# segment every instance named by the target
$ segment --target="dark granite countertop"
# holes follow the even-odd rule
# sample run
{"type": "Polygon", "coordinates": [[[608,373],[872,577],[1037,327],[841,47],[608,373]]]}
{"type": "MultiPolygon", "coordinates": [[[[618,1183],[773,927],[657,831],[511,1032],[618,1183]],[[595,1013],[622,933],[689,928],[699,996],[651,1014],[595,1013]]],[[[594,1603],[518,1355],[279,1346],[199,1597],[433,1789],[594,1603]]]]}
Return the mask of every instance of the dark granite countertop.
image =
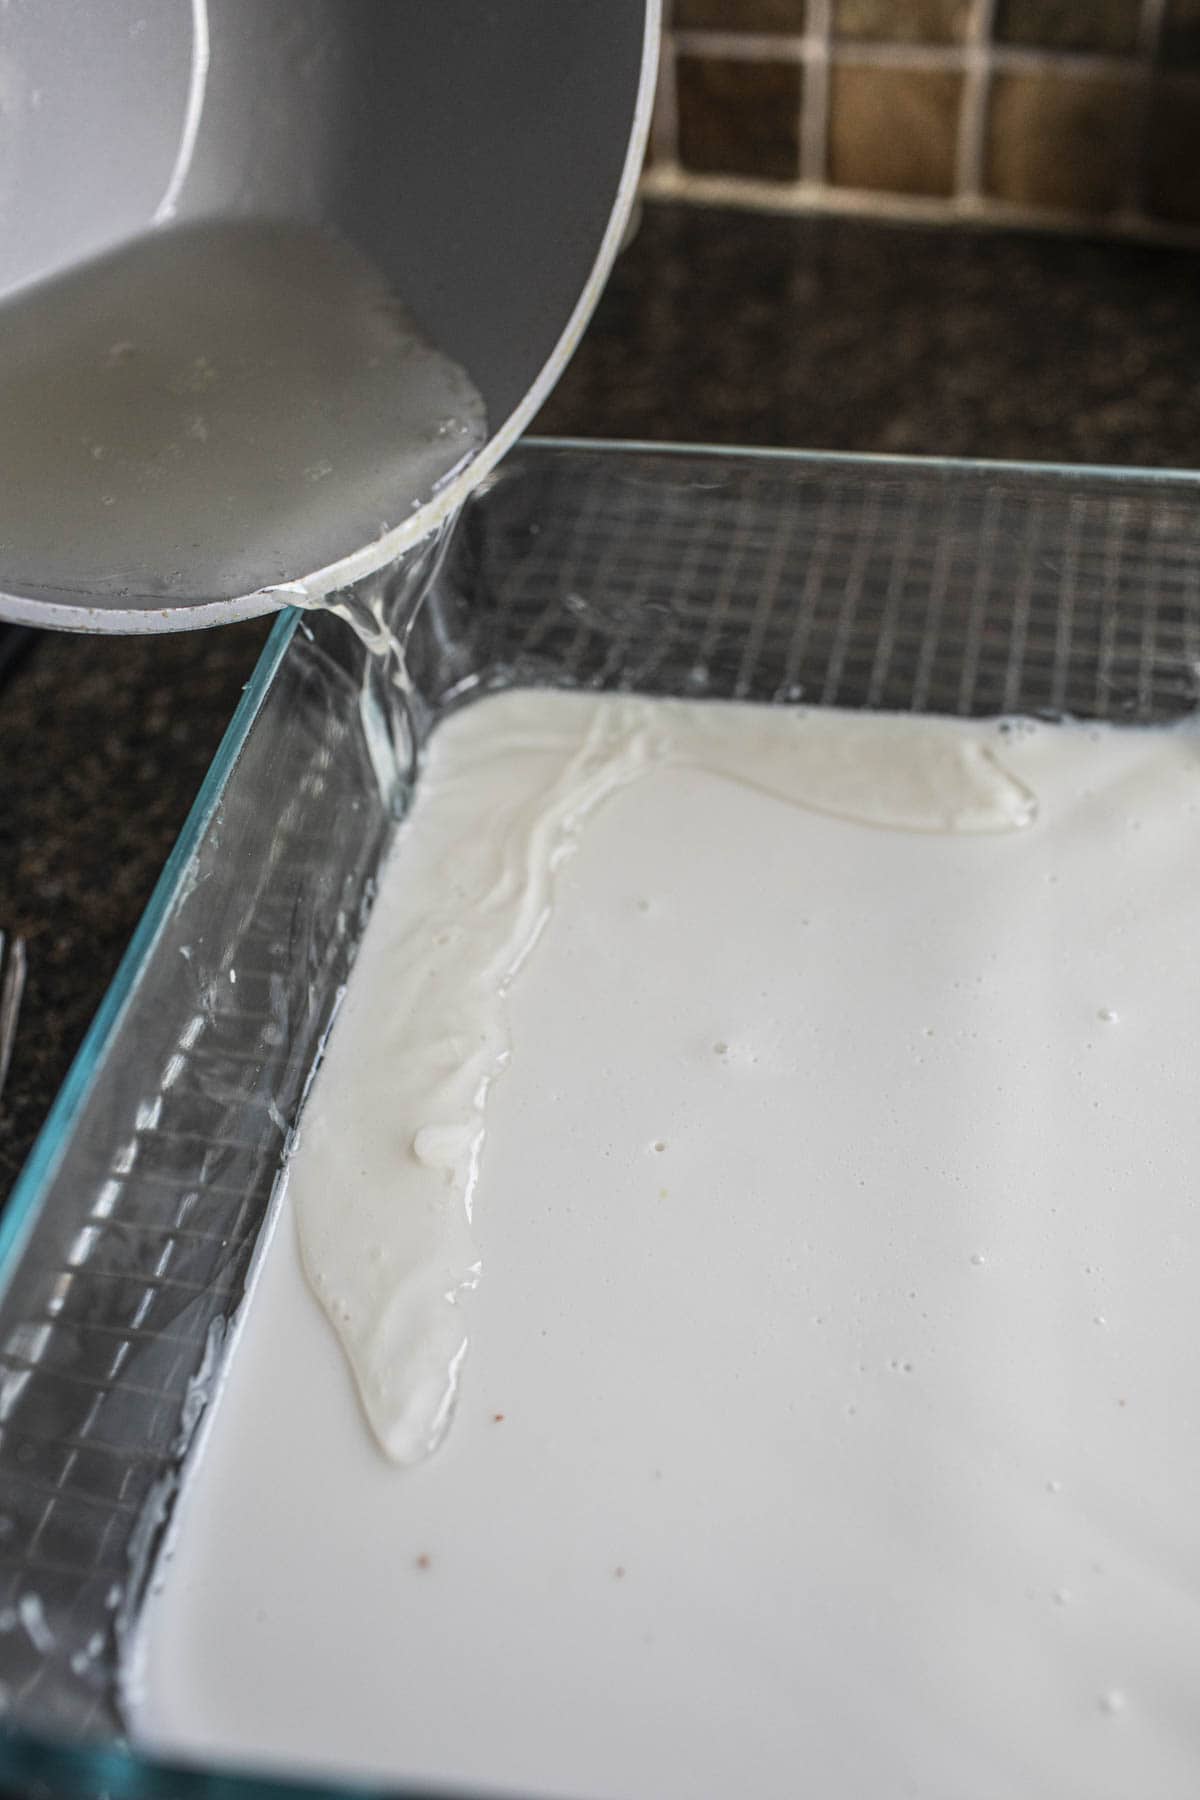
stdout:
{"type": "MultiPolygon", "coordinates": [[[[1200,465],[1200,260],[1185,252],[1041,237],[938,231],[823,218],[799,220],[651,206],[615,273],[585,341],[537,424],[544,433],[907,453],[950,454],[1184,467],[1200,465]]],[[[203,633],[136,640],[38,636],[0,691],[0,925],[27,936],[31,969],[14,1061],[0,1109],[0,1195],[11,1185],[131,933],[266,636],[267,621],[203,633]]]]}

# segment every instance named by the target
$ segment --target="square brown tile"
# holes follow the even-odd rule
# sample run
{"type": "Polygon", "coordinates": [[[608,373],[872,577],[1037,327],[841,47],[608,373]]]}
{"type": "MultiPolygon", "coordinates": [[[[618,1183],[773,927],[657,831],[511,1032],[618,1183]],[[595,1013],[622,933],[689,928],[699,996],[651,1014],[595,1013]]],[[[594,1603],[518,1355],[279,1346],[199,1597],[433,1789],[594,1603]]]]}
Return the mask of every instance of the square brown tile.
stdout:
{"type": "Polygon", "coordinates": [[[676,66],[679,160],[683,167],[696,172],[730,174],[784,181],[798,177],[802,70],[798,63],[699,57],[681,55],[676,66]]]}
{"type": "Polygon", "coordinates": [[[1200,0],[1167,0],[1162,26],[1160,46],[1160,62],[1165,70],[1200,66],[1200,0]]]}
{"type": "Polygon", "coordinates": [[[1200,94],[1194,81],[1179,85],[1165,80],[1156,84],[1150,111],[1145,170],[1144,201],[1146,210],[1156,217],[1183,223],[1200,223],[1200,94]]]}
{"type": "Polygon", "coordinates": [[[829,146],[829,179],[834,185],[913,195],[947,196],[954,191],[958,127],[963,78],[955,71],[840,65],[831,72],[829,146]]]}
{"type": "Polygon", "coordinates": [[[987,133],[985,185],[989,195],[1018,204],[1099,215],[1119,207],[1132,166],[1137,124],[1137,92],[1132,82],[1049,69],[996,74],[993,82],[987,133]]]}
{"type": "Polygon", "coordinates": [[[1109,54],[1128,54],[1136,48],[1141,7],[1140,0],[998,0],[995,31],[998,43],[1109,54]]]}
{"type": "Polygon", "coordinates": [[[961,42],[965,37],[971,8],[969,0],[834,0],[832,24],[835,36],[844,39],[939,44],[961,42]]]}
{"type": "Polygon", "coordinates": [[[681,29],[706,29],[799,35],[805,28],[806,0],[676,0],[671,15],[674,26],[681,29]]]}

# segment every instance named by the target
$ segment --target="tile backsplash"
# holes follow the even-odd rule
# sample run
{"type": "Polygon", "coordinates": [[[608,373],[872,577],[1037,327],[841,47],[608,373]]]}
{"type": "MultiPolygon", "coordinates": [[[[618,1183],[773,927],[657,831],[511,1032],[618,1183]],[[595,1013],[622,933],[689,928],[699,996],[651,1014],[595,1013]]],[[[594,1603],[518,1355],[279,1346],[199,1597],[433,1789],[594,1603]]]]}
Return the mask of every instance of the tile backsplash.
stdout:
{"type": "Polygon", "coordinates": [[[879,212],[920,217],[1037,223],[1200,240],[1200,0],[666,0],[662,71],[645,184],[648,192],[716,203],[879,212]]]}

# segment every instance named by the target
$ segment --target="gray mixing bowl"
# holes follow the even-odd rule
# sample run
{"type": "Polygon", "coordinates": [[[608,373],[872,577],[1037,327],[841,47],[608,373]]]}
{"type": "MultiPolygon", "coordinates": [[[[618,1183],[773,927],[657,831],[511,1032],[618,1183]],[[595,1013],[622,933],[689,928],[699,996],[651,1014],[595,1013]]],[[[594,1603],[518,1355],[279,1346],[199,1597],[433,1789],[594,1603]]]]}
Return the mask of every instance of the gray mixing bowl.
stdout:
{"type": "Polygon", "coordinates": [[[660,0],[8,0],[0,14],[0,617],[74,629],[138,632],[216,623],[339,589],[393,560],[455,508],[522,430],[572,352],[616,253],[636,188],[652,100],[660,0]],[[415,330],[451,358],[451,377],[426,357],[400,379],[394,352],[415,330]]]}

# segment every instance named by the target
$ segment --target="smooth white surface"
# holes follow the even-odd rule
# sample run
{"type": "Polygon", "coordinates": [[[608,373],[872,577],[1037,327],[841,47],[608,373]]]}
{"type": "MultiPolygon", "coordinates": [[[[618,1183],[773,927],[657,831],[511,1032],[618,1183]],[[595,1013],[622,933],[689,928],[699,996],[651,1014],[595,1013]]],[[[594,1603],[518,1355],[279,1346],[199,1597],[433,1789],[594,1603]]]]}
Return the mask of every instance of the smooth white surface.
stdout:
{"type": "MultiPolygon", "coordinates": [[[[1043,727],[987,737],[1039,804],[1036,823],[1010,835],[915,835],[822,816],[693,768],[660,769],[598,810],[558,880],[555,910],[510,996],[511,1063],[491,1093],[475,1230],[487,1278],[465,1301],[473,1341],[456,1422],[439,1453],[413,1470],[392,1468],[369,1440],[335,1341],[305,1288],[286,1204],[141,1643],[134,1715],[142,1739],[169,1750],[601,1797],[810,1792],[834,1799],[1191,1800],[1200,1779],[1200,1561],[1195,1189],[1200,753],[1195,735],[1043,727]]],[[[397,856],[388,881],[413,880],[413,858],[397,856]]],[[[352,1192],[357,1145],[346,1141],[342,1174],[352,1192]]],[[[369,985],[370,941],[348,1000],[369,985]]]]}
{"type": "Polygon", "coordinates": [[[1021,829],[1034,814],[1032,797],[998,766],[980,733],[931,720],[526,691],[491,698],[451,719],[434,739],[340,1026],[301,1124],[301,1150],[290,1176],[305,1269],[351,1360],[366,1413],[382,1447],[399,1462],[413,1464],[437,1446],[449,1424],[468,1342],[463,1298],[477,1285],[479,1262],[471,1227],[490,1085],[509,1059],[508,992],[550,917],[556,875],[576,852],[598,810],[624,789],[671,766],[697,768],[807,808],[894,830],[985,832],[1021,829]]]}

